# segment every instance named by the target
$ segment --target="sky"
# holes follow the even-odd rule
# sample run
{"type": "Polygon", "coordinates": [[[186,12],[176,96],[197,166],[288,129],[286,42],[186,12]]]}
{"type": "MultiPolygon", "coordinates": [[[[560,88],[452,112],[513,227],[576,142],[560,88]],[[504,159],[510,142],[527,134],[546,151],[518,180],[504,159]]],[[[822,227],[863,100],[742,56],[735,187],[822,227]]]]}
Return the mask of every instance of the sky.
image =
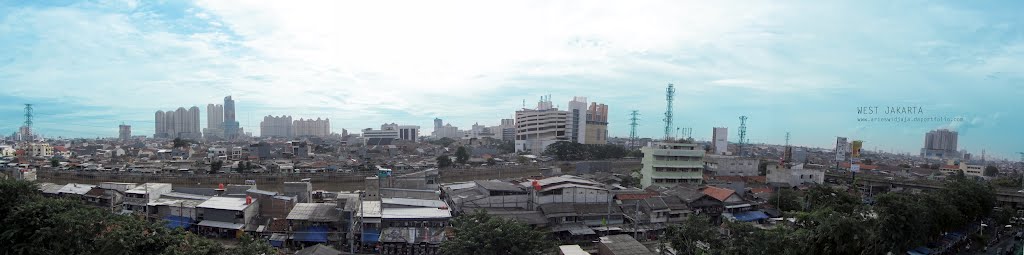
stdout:
{"type": "Polygon", "coordinates": [[[639,136],[664,137],[665,86],[675,84],[674,127],[693,128],[693,138],[710,139],[712,127],[729,127],[729,141],[738,142],[739,116],[747,116],[747,138],[753,143],[784,144],[787,131],[794,145],[832,148],[838,135],[864,141],[866,149],[918,154],[928,130],[946,128],[959,131],[959,147],[972,153],[1014,159],[1024,150],[1024,23],[1024,1],[411,1],[4,1],[0,2],[0,131],[8,135],[22,125],[24,103],[33,103],[35,132],[51,137],[112,137],[121,123],[132,125],[133,134],[153,135],[154,111],[199,106],[204,129],[207,103],[219,103],[229,94],[237,101],[238,119],[246,130],[257,134],[263,115],[290,115],[296,118],[330,118],[333,132],[378,128],[383,123],[420,125],[424,134],[430,133],[434,117],[465,129],[475,123],[495,125],[525,105],[532,109],[542,95],[551,95],[555,104],[564,108],[574,95],[609,105],[609,135],[628,137],[630,110],[640,111],[639,136]],[[857,114],[858,107],[916,107],[922,110],[897,114],[857,114]],[[939,117],[935,120],[907,122],[858,121],[862,117],[939,117]]]}

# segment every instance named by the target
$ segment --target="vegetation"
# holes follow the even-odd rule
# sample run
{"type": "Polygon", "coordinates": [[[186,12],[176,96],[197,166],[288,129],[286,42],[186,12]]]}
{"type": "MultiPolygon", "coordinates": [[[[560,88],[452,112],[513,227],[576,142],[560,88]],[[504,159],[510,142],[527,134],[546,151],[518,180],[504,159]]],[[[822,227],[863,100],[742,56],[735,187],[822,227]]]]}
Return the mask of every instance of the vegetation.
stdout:
{"type": "Polygon", "coordinates": [[[215,174],[219,172],[223,165],[223,162],[219,160],[211,162],[210,168],[210,172],[211,174],[215,174]]]}
{"type": "Polygon", "coordinates": [[[710,254],[872,254],[899,253],[928,242],[936,241],[943,233],[960,230],[969,223],[993,215],[997,222],[1008,221],[1012,214],[1008,210],[992,215],[992,208],[995,204],[994,190],[985,183],[961,178],[950,181],[944,189],[922,193],[892,192],[876,196],[877,202],[872,206],[865,205],[855,194],[822,186],[813,187],[802,194],[781,191],[783,208],[794,209],[790,203],[806,200],[806,205],[793,210],[797,216],[796,224],[763,231],[747,223],[727,223],[723,226],[728,237],[721,241],[713,241],[714,233],[709,233],[707,219],[701,216],[692,217],[679,226],[670,226],[666,237],[674,248],[685,254],[699,254],[698,241],[708,244],[710,254]],[[785,197],[794,197],[795,202],[785,197]]]}
{"type": "Polygon", "coordinates": [[[998,175],[999,171],[997,167],[989,165],[985,167],[984,172],[983,171],[984,176],[994,176],[998,175]]]}
{"type": "Polygon", "coordinates": [[[192,141],[190,140],[178,138],[175,138],[173,141],[173,148],[183,148],[188,147],[191,145],[192,141]]]}
{"type": "Polygon", "coordinates": [[[441,155],[436,158],[438,168],[442,169],[451,167],[454,164],[448,155],[441,155]]]}
{"type": "Polygon", "coordinates": [[[791,189],[782,188],[772,194],[768,201],[769,204],[776,207],[781,211],[798,211],[804,209],[800,201],[799,194],[791,189]]]}
{"type": "Polygon", "coordinates": [[[599,145],[589,144],[583,144],[565,141],[562,141],[549,145],[545,150],[543,154],[553,156],[557,159],[565,161],[572,160],[596,160],[625,157],[629,151],[625,147],[616,145],[606,144],[599,145]]]}
{"type": "Polygon", "coordinates": [[[446,147],[450,146],[452,143],[456,142],[454,139],[446,137],[441,138],[436,140],[430,141],[430,143],[436,145],[446,147]]]}
{"type": "Polygon", "coordinates": [[[540,231],[521,223],[497,217],[493,217],[481,210],[457,217],[451,221],[454,232],[454,236],[441,244],[441,253],[455,255],[506,254],[547,254],[553,251],[555,245],[545,232],[540,231]]]}
{"type": "Polygon", "coordinates": [[[514,141],[503,141],[497,148],[499,152],[505,154],[509,153],[513,153],[515,152],[515,148],[514,141]]]}
{"type": "Polygon", "coordinates": [[[149,222],[140,217],[116,215],[102,209],[86,205],[77,200],[44,198],[38,194],[37,185],[28,182],[8,180],[0,180],[0,247],[4,247],[4,253],[21,254],[200,254],[276,254],[275,250],[266,242],[243,238],[236,248],[226,249],[216,242],[179,229],[168,229],[159,222],[149,222]]]}
{"type": "Polygon", "coordinates": [[[58,167],[59,165],[59,160],[55,158],[51,158],[50,161],[50,166],[53,167],[58,167]]]}
{"type": "Polygon", "coordinates": [[[469,161],[470,155],[466,147],[464,146],[460,146],[457,150],[455,155],[456,157],[456,162],[460,164],[465,164],[469,161]]]}

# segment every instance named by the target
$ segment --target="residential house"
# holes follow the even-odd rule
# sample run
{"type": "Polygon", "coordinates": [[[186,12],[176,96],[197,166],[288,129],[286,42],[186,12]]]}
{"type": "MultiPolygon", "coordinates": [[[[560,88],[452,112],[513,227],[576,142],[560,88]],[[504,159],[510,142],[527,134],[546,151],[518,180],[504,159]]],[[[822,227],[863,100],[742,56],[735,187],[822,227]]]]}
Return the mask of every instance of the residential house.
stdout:
{"type": "Polygon", "coordinates": [[[206,236],[227,237],[237,237],[243,234],[257,214],[259,206],[258,201],[251,198],[219,197],[212,197],[197,206],[199,223],[198,228],[199,233],[206,236]]]}

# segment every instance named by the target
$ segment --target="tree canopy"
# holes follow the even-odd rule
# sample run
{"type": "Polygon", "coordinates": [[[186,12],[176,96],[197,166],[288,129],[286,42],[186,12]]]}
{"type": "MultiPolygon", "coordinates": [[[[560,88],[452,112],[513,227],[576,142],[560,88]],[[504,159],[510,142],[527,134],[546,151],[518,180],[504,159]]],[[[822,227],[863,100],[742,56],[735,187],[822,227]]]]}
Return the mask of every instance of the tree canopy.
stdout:
{"type": "Polygon", "coordinates": [[[436,158],[438,168],[447,168],[452,167],[453,163],[449,156],[445,155],[441,155],[436,158]]]}
{"type": "Polygon", "coordinates": [[[473,213],[464,215],[454,218],[451,222],[454,232],[454,236],[441,244],[441,254],[465,255],[495,254],[499,255],[512,254],[547,254],[553,251],[555,245],[545,232],[540,231],[522,223],[502,218],[490,216],[485,212],[479,210],[473,213]]]}
{"type": "Polygon", "coordinates": [[[543,153],[554,157],[559,160],[596,160],[625,157],[629,151],[623,146],[608,144],[584,144],[566,141],[560,141],[548,146],[543,153]]]}
{"type": "Polygon", "coordinates": [[[179,229],[168,229],[160,222],[150,222],[143,218],[132,216],[116,215],[102,209],[86,205],[77,200],[46,198],[39,195],[35,185],[28,182],[9,180],[0,180],[0,241],[0,245],[5,253],[22,254],[189,254],[203,255],[224,254],[273,254],[277,253],[267,242],[243,239],[236,248],[226,249],[216,242],[179,229]]]}
{"type": "Polygon", "coordinates": [[[465,146],[460,146],[457,150],[455,155],[456,157],[456,161],[460,164],[465,164],[469,161],[470,155],[468,151],[465,146]]]}

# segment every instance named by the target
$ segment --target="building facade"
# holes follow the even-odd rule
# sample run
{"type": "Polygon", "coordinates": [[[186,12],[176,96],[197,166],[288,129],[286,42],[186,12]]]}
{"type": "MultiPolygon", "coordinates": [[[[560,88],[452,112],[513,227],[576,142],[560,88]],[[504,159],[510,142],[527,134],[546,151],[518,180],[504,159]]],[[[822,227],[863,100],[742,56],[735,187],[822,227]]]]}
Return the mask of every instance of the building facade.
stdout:
{"type": "Polygon", "coordinates": [[[515,125],[516,123],[516,133],[515,146],[517,152],[522,152],[541,153],[550,145],[560,141],[570,141],[568,134],[569,112],[565,111],[560,111],[552,105],[550,99],[540,100],[536,109],[523,109],[516,112],[515,125]]]}
{"type": "Polygon", "coordinates": [[[644,155],[642,161],[643,167],[641,170],[642,177],[641,182],[642,187],[646,188],[653,185],[670,187],[681,183],[694,184],[701,184],[703,179],[703,174],[704,164],[703,159],[705,154],[703,149],[699,149],[699,144],[686,143],[659,142],[641,149],[644,155]]]}
{"type": "Polygon", "coordinates": [[[958,132],[944,129],[929,131],[925,136],[924,146],[921,150],[921,157],[927,157],[951,159],[959,158],[960,156],[957,150],[958,142],[958,132]]]}
{"type": "Polygon", "coordinates": [[[283,115],[279,117],[269,115],[264,117],[263,121],[260,124],[260,137],[267,138],[273,137],[280,138],[290,138],[294,136],[293,131],[292,117],[290,116],[283,115]]]}
{"type": "Polygon", "coordinates": [[[586,143],[587,131],[586,125],[588,105],[586,97],[576,96],[569,102],[567,112],[568,110],[568,120],[566,124],[568,130],[567,135],[570,141],[578,143],[586,143]]]}
{"type": "Polygon", "coordinates": [[[301,119],[293,121],[293,127],[291,128],[294,133],[294,136],[299,137],[303,136],[322,137],[326,137],[330,135],[330,123],[329,119],[323,119],[317,118],[316,120],[310,119],[301,119]]]}
{"type": "Polygon", "coordinates": [[[238,137],[244,133],[240,129],[240,123],[236,119],[236,115],[235,102],[230,95],[224,98],[223,112],[224,112],[223,122],[224,138],[229,139],[234,139],[238,137]]]}
{"type": "Polygon", "coordinates": [[[712,150],[713,154],[718,155],[726,155],[728,150],[728,129],[725,127],[714,127],[713,129],[712,146],[712,150]]]}
{"type": "Polygon", "coordinates": [[[119,139],[123,141],[125,140],[129,140],[131,137],[131,126],[122,124],[120,125],[119,126],[119,139]]]}
{"type": "Polygon", "coordinates": [[[170,138],[197,139],[201,138],[199,114],[199,108],[195,106],[188,109],[181,107],[174,111],[157,111],[155,115],[155,129],[154,138],[170,138]]]}
{"type": "Polygon", "coordinates": [[[607,144],[608,132],[607,128],[608,122],[608,109],[607,105],[594,102],[593,101],[587,111],[586,122],[586,133],[585,144],[607,144]]]}

